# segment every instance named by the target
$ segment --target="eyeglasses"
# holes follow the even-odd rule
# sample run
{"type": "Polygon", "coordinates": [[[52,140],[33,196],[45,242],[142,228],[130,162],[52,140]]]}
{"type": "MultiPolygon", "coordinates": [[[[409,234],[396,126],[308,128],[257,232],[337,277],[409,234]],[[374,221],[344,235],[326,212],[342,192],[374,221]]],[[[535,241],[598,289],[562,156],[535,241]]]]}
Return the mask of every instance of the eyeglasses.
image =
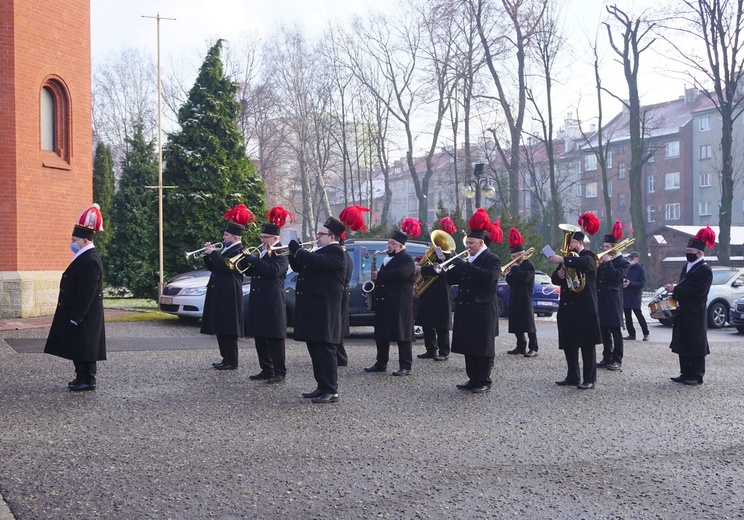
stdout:
{"type": "Polygon", "coordinates": [[[317,237],[326,236],[332,236],[332,233],[320,232],[316,232],[315,236],[317,237]]]}

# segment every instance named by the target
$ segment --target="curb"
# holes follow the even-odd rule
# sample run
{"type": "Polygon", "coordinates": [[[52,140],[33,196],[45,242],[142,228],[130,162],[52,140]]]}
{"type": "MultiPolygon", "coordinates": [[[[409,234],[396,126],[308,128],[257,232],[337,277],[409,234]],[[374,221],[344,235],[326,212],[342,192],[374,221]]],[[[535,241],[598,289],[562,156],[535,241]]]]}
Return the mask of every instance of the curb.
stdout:
{"type": "Polygon", "coordinates": [[[15,520],[15,518],[4,499],[0,494],[0,520],[15,520]]]}

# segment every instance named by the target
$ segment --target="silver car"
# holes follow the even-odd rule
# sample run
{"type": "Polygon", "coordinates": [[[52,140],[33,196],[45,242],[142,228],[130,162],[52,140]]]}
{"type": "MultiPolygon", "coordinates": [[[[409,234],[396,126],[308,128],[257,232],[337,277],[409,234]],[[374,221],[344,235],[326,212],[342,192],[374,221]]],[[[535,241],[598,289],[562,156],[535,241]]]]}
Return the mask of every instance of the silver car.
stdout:
{"type": "MultiPolygon", "coordinates": [[[[210,271],[203,270],[201,271],[192,271],[180,274],[168,280],[163,289],[163,293],[160,298],[159,305],[160,310],[164,312],[177,315],[180,319],[196,321],[202,317],[208,281],[210,276],[210,271]]],[[[243,288],[244,298],[250,291],[250,277],[244,277],[243,288]]]]}

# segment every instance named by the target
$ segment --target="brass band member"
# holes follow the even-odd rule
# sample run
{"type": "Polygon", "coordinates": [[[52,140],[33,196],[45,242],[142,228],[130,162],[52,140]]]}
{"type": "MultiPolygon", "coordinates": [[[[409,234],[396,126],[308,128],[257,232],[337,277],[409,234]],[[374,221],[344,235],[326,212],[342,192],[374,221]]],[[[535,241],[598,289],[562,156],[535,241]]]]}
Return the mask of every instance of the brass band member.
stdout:
{"type": "MultiPolygon", "coordinates": [[[[208,247],[205,252],[204,261],[206,267],[211,273],[207,287],[201,329],[202,334],[216,335],[222,361],[218,363],[213,363],[213,367],[218,370],[234,370],[238,368],[238,337],[242,337],[244,332],[243,319],[243,296],[242,289],[243,275],[237,270],[229,268],[225,260],[241,253],[243,249],[241,241],[245,226],[250,221],[255,222],[255,216],[243,204],[239,204],[223,215],[228,222],[223,237],[223,249],[217,252],[214,247],[208,247]]],[[[204,246],[212,246],[208,241],[204,246]]]]}
{"type": "Polygon", "coordinates": [[[712,270],[705,261],[704,256],[705,247],[713,248],[715,244],[715,234],[709,226],[699,230],[695,237],[688,241],[686,252],[687,263],[682,269],[678,283],[664,285],[665,289],[679,302],[679,312],[674,321],[670,350],[679,355],[680,376],[670,378],[674,382],[689,385],[702,385],[705,372],[705,358],[710,352],[707,337],[707,298],[713,277],[712,270]]]}
{"type": "Polygon", "coordinates": [[[291,255],[288,261],[297,275],[294,332],[294,340],[305,341],[312,361],[314,375],[317,385],[315,390],[302,394],[306,398],[310,398],[315,403],[328,403],[338,401],[338,375],[337,344],[342,340],[342,326],[341,305],[345,276],[346,262],[345,253],[337,241],[345,230],[344,224],[334,217],[329,217],[316,234],[317,249],[310,251],[303,249],[297,241],[291,240],[288,245],[291,255]]]}
{"type": "MultiPolygon", "coordinates": [[[[510,267],[505,274],[505,279],[510,288],[509,323],[509,332],[516,336],[516,348],[507,353],[526,357],[537,357],[539,348],[537,340],[533,306],[535,270],[534,264],[527,258],[510,267]]],[[[524,253],[524,239],[516,227],[509,230],[508,242],[511,252],[512,261],[524,253]]]]}
{"type": "MultiPolygon", "coordinates": [[[[591,251],[584,248],[585,233],[578,231],[573,234],[569,248],[575,255],[561,256],[557,254],[550,256],[547,260],[558,265],[551,276],[553,283],[561,287],[560,302],[557,318],[559,337],[559,349],[563,350],[567,364],[567,374],[565,380],[555,382],[561,386],[576,386],[580,389],[593,389],[596,381],[596,344],[601,342],[601,336],[598,316],[596,286],[597,256],[591,251]],[[570,291],[566,282],[566,268],[573,269],[585,278],[585,287],[579,292],[570,291]],[[583,365],[583,382],[581,376],[579,367],[579,350],[581,350],[583,365]]],[[[579,219],[579,224],[591,235],[599,230],[599,221],[592,213],[585,213],[579,219]]]]}
{"type": "Polygon", "coordinates": [[[263,224],[260,232],[261,248],[259,255],[248,255],[241,262],[241,269],[250,266],[244,273],[251,278],[250,296],[247,311],[246,336],[254,338],[260,372],[250,376],[250,380],[264,380],[268,383],[279,383],[286,378],[286,358],[285,349],[286,327],[286,313],[284,293],[284,284],[288,266],[287,255],[272,254],[270,247],[279,247],[281,229],[289,218],[291,223],[295,221],[294,215],[281,206],[274,206],[266,215],[268,222],[263,224]]]}
{"type": "Polygon", "coordinates": [[[106,345],[103,300],[103,271],[101,258],[95,248],[93,241],[95,233],[103,230],[99,204],[94,203],[92,207],[83,212],[73,230],[71,238],[70,247],[74,255],[61,280],[58,303],[46,343],[44,352],[73,361],[76,377],[67,384],[70,391],[90,391],[96,388],[97,361],[106,360],[106,345]]]}
{"type": "Polygon", "coordinates": [[[414,237],[420,235],[420,224],[416,219],[408,218],[401,223],[401,230],[393,233],[387,244],[387,254],[378,270],[371,273],[371,277],[375,284],[374,294],[375,300],[375,338],[377,350],[376,362],[372,366],[365,368],[365,372],[384,372],[388,366],[390,341],[397,341],[399,356],[399,369],[391,374],[395,376],[403,376],[412,374],[413,309],[414,261],[405,249],[405,244],[409,236],[414,237]]]}
{"type": "MultiPolygon", "coordinates": [[[[623,324],[623,298],[622,285],[630,265],[619,251],[612,257],[608,254],[602,257],[597,272],[597,284],[598,306],[603,347],[603,359],[596,365],[613,371],[621,369],[623,360],[623,339],[621,331],[623,324]]],[[[604,236],[604,251],[612,249],[623,236],[623,228],[619,220],[614,223],[612,233],[604,236]]]]}
{"type": "MultiPolygon", "coordinates": [[[[423,277],[436,277],[426,291],[420,295],[415,320],[415,324],[422,327],[426,352],[418,355],[419,359],[433,359],[437,361],[447,360],[450,353],[450,331],[452,326],[450,285],[448,285],[444,274],[439,275],[433,266],[421,266],[415,264],[416,272],[421,272],[423,277]]],[[[440,220],[440,230],[452,235],[458,232],[451,218],[445,217],[440,220]]]]}
{"type": "Polygon", "coordinates": [[[466,372],[469,378],[467,382],[456,386],[460,389],[469,390],[474,393],[490,392],[492,382],[491,375],[495,351],[495,338],[498,334],[498,316],[496,294],[501,265],[500,259],[488,250],[483,240],[490,226],[490,217],[484,209],[479,208],[469,221],[469,232],[466,239],[466,247],[469,253],[467,259],[458,258],[453,261],[454,267],[447,271],[447,283],[458,284],[451,351],[465,355],[466,372]]]}

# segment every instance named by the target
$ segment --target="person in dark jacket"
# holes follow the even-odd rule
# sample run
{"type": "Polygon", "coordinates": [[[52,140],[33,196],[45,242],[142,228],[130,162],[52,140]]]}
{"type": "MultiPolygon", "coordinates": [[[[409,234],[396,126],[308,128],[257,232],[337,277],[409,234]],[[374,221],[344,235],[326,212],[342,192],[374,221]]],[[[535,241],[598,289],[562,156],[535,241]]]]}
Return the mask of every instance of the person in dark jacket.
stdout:
{"type": "Polygon", "coordinates": [[[704,260],[705,246],[713,248],[715,244],[715,234],[709,226],[700,230],[695,237],[689,240],[686,251],[687,264],[682,268],[679,280],[676,284],[666,284],[664,287],[679,304],[679,312],[674,321],[670,350],[679,355],[680,375],[669,378],[674,382],[692,386],[702,384],[705,371],[705,358],[710,352],[707,336],[707,298],[713,277],[711,268],[704,260]]]}
{"type": "MultiPolygon", "coordinates": [[[[557,315],[557,321],[559,336],[559,349],[563,350],[567,364],[567,374],[565,379],[555,383],[561,386],[576,386],[580,389],[593,389],[596,381],[596,344],[601,343],[601,335],[598,314],[596,284],[597,256],[591,251],[584,248],[585,234],[579,230],[572,234],[569,250],[577,254],[564,256],[554,254],[547,259],[552,263],[558,264],[551,276],[552,282],[561,288],[559,309],[557,315]],[[571,269],[585,278],[584,289],[576,293],[568,288],[567,277],[567,269],[571,269]],[[581,351],[583,366],[583,382],[579,362],[579,351],[581,351]]],[[[597,230],[600,224],[596,222],[597,230]]]]}
{"type": "Polygon", "coordinates": [[[375,284],[374,294],[375,302],[375,338],[377,350],[376,362],[372,366],[365,368],[365,372],[384,372],[388,366],[390,341],[397,341],[399,356],[399,370],[392,372],[394,376],[410,375],[412,370],[413,312],[413,286],[415,269],[413,259],[404,249],[409,234],[415,237],[415,233],[407,233],[411,227],[420,231],[420,224],[414,219],[405,219],[401,225],[401,231],[395,231],[387,242],[387,254],[378,270],[371,273],[371,277],[375,284]]]}
{"type": "Polygon", "coordinates": [[[228,221],[223,237],[223,246],[220,252],[209,242],[205,243],[204,264],[211,273],[207,286],[201,329],[201,334],[216,335],[222,361],[211,365],[218,370],[236,370],[238,366],[238,338],[244,335],[243,315],[243,295],[242,290],[243,274],[236,269],[232,269],[227,265],[226,260],[241,254],[243,249],[241,240],[245,225],[251,220],[255,220],[255,216],[241,203],[223,215],[228,221]]]}
{"type": "Polygon", "coordinates": [[[633,313],[636,316],[643,335],[643,341],[648,341],[649,337],[649,329],[642,311],[642,292],[646,282],[646,273],[644,268],[640,261],[640,254],[634,251],[628,255],[629,267],[626,277],[623,283],[623,305],[624,309],[625,323],[628,334],[624,339],[627,340],[636,340],[636,331],[633,325],[633,313]]]}
{"type": "Polygon", "coordinates": [[[246,255],[240,263],[240,268],[245,269],[245,275],[251,276],[251,283],[246,322],[246,336],[254,338],[260,370],[257,374],[248,377],[252,380],[263,380],[272,384],[284,381],[286,376],[286,358],[285,349],[286,327],[286,313],[284,293],[284,284],[288,266],[287,256],[273,253],[271,247],[280,247],[280,232],[288,217],[294,222],[294,216],[281,206],[274,206],[266,215],[269,222],[262,225],[260,236],[261,246],[259,255],[246,255]]]}
{"type": "Polygon", "coordinates": [[[62,275],[58,303],[43,352],[73,361],[76,377],[67,384],[70,391],[87,391],[96,389],[97,361],[106,360],[106,344],[103,301],[103,271],[101,259],[93,243],[95,233],[103,230],[99,205],[95,204],[82,214],[72,233],[70,247],[74,255],[69,265],[62,275]]]}
{"type": "MultiPolygon", "coordinates": [[[[535,266],[529,259],[525,259],[509,267],[505,274],[505,279],[510,288],[509,332],[516,335],[516,348],[507,352],[508,354],[521,355],[525,357],[537,357],[539,348],[537,340],[533,306],[534,290],[535,266]]],[[[508,241],[511,251],[511,258],[514,260],[524,255],[524,240],[517,228],[512,228],[509,234],[508,241]]]]}
{"type": "Polygon", "coordinates": [[[475,393],[490,392],[492,383],[491,374],[495,352],[495,338],[499,333],[496,291],[501,269],[501,260],[488,250],[484,242],[487,231],[490,226],[490,218],[484,208],[479,208],[469,221],[469,232],[466,239],[467,259],[457,258],[452,260],[453,267],[446,272],[447,282],[451,284],[458,284],[452,342],[452,352],[464,354],[466,369],[469,380],[462,384],[458,384],[457,388],[475,393]]]}
{"type": "Polygon", "coordinates": [[[298,273],[296,292],[294,330],[293,338],[298,341],[305,341],[312,361],[314,375],[317,385],[315,390],[301,394],[306,398],[310,398],[315,403],[338,402],[338,365],[336,345],[341,342],[343,320],[341,312],[342,293],[345,281],[346,254],[337,241],[345,230],[345,226],[337,218],[329,217],[316,235],[317,250],[309,251],[302,249],[298,241],[292,240],[288,244],[291,255],[289,261],[293,270],[298,273]]]}
{"type": "MultiPolygon", "coordinates": [[[[608,254],[603,255],[597,270],[597,291],[598,307],[603,347],[603,359],[596,365],[613,371],[620,370],[622,366],[623,356],[623,339],[621,331],[623,324],[623,301],[622,284],[630,264],[619,252],[612,257],[608,254]]],[[[617,245],[618,240],[622,238],[622,227],[616,224],[613,230],[613,234],[604,235],[604,251],[610,250],[617,245]]]]}

